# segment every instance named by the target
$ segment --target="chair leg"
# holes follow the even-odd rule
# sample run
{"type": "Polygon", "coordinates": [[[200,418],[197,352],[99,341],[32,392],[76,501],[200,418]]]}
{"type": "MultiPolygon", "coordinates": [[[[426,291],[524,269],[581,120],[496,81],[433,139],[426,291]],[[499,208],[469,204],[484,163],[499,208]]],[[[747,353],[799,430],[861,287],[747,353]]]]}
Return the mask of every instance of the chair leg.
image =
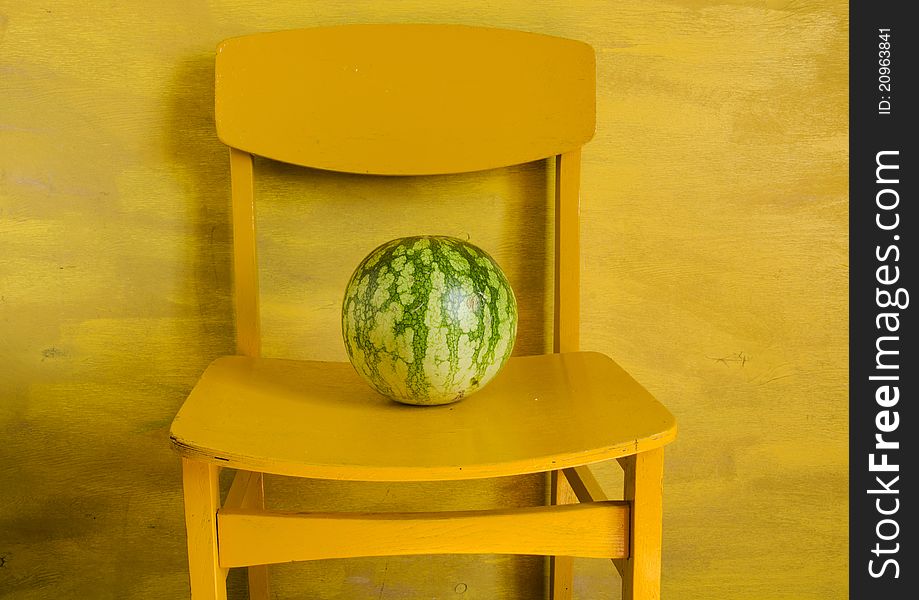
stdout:
{"type": "MultiPolygon", "coordinates": [[[[569,556],[551,556],[549,562],[550,573],[549,578],[549,596],[551,600],[571,600],[573,584],[573,558],[569,556]]],[[[551,505],[576,503],[578,499],[561,471],[552,471],[550,480],[551,492],[551,505]]]]}
{"type": "Polygon", "coordinates": [[[226,600],[226,570],[219,567],[217,540],[216,519],[220,501],[218,476],[220,468],[216,465],[209,463],[182,458],[186,526],[191,595],[193,600],[226,600]]]}
{"type": "MultiPolygon", "coordinates": [[[[249,600],[269,600],[268,565],[256,565],[248,567],[248,578],[249,600]]],[[[264,482],[264,477],[260,472],[257,476],[257,481],[254,495],[247,504],[247,508],[252,508],[265,509],[264,482]]]]}
{"type": "Polygon", "coordinates": [[[663,447],[619,459],[625,475],[624,497],[632,503],[630,552],[628,559],[622,561],[622,600],[659,600],[660,594],[662,531],[662,503],[663,447]]]}

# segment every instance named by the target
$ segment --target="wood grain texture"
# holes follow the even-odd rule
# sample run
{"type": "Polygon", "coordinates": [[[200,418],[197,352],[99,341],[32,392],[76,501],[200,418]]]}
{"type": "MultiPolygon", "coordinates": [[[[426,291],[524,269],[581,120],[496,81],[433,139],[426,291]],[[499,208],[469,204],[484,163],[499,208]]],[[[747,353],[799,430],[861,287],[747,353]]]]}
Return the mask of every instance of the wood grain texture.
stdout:
{"type": "MultiPolygon", "coordinates": [[[[597,133],[581,155],[581,347],[611,354],[679,418],[681,433],[666,455],[662,576],[663,598],[821,600],[847,594],[847,44],[849,28],[845,3],[677,0],[660,2],[582,0],[373,2],[230,0],[219,3],[125,1],[96,7],[72,0],[41,3],[0,1],[0,361],[0,490],[0,598],[15,600],[55,598],[184,598],[188,592],[179,462],[168,446],[168,425],[185,395],[213,357],[234,352],[227,155],[213,131],[213,52],[226,36],[304,26],[356,22],[452,22],[515,28],[584,40],[597,50],[597,133]],[[776,503],[797,506],[797,511],[774,511],[776,503]]],[[[520,354],[552,350],[552,165],[534,163],[504,171],[432,178],[407,189],[386,177],[359,181],[321,173],[304,185],[273,164],[256,184],[261,206],[264,354],[347,360],[336,342],[339,295],[353,266],[371,249],[349,243],[357,230],[379,241],[424,230],[467,237],[492,251],[528,302],[521,310],[520,354]],[[338,219],[338,210],[370,207],[351,223],[338,219]]],[[[542,560],[488,556],[363,559],[271,568],[276,598],[326,597],[371,600],[426,597],[532,600],[542,592],[542,560]]],[[[464,496],[453,486],[375,484],[358,496],[349,484],[320,481],[302,487],[284,478],[266,478],[266,496],[280,510],[315,510],[371,504],[396,510],[489,508],[502,503],[539,504],[546,492],[543,482],[519,478],[483,483],[464,496]]],[[[577,600],[616,600],[616,576],[605,559],[578,559],[572,593],[577,600]]],[[[618,492],[617,465],[595,473],[607,493],[618,492]]],[[[230,597],[242,598],[244,574],[230,571],[230,597]]]]}

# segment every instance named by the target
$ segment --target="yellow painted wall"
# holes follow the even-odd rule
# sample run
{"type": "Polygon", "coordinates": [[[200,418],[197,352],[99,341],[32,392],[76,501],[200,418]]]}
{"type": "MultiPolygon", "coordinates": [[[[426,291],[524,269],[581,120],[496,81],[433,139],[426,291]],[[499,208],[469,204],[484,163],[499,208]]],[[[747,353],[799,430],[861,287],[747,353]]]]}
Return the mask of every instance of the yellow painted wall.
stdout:
{"type": "MultiPolygon", "coordinates": [[[[515,28],[581,39],[596,47],[598,63],[598,132],[584,152],[582,199],[582,347],[612,354],[677,415],[681,434],[666,453],[663,598],[827,600],[847,594],[847,4],[829,1],[521,1],[221,1],[109,2],[0,0],[0,598],[175,598],[187,595],[179,464],[168,443],[168,423],[206,363],[233,348],[230,304],[227,158],[213,130],[212,59],[214,45],[224,37],[264,30],[353,22],[450,22],[515,28]]],[[[519,352],[545,350],[549,245],[546,168],[539,163],[495,173],[427,180],[402,193],[383,177],[365,181],[315,172],[306,184],[293,183],[293,170],[262,162],[266,353],[343,359],[337,332],[338,294],[348,270],[365,252],[353,239],[367,228],[374,237],[430,229],[471,237],[494,253],[532,304],[523,316],[519,352]],[[450,194],[447,205],[412,204],[411,199],[450,194]],[[340,219],[342,207],[363,210],[353,221],[340,219]]],[[[273,569],[278,598],[532,598],[541,588],[541,560],[436,557],[326,562],[273,569]]],[[[298,490],[306,505],[491,505],[500,500],[539,502],[541,482],[525,479],[434,491],[373,486],[364,492],[325,483],[301,491],[285,479],[267,483],[277,505],[291,504],[298,490]]],[[[577,599],[616,599],[617,578],[606,561],[577,561],[577,599]]],[[[615,467],[601,473],[611,490],[617,485],[615,467]]]]}

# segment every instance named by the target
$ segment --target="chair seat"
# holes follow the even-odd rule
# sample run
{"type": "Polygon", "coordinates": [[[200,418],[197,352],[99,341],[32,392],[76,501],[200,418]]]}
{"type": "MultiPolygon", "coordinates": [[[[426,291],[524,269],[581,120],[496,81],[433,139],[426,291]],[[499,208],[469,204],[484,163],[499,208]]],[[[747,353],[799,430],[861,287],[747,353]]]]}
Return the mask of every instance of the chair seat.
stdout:
{"type": "Polygon", "coordinates": [[[486,387],[458,403],[428,407],[406,406],[387,399],[370,388],[348,363],[340,363],[234,356],[220,357],[209,366],[178,413],[171,427],[172,441],[183,456],[250,471],[326,479],[374,481],[426,481],[468,479],[530,473],[573,467],[634,454],[668,444],[676,435],[675,418],[608,356],[590,351],[511,358],[501,372],[486,387]]]}

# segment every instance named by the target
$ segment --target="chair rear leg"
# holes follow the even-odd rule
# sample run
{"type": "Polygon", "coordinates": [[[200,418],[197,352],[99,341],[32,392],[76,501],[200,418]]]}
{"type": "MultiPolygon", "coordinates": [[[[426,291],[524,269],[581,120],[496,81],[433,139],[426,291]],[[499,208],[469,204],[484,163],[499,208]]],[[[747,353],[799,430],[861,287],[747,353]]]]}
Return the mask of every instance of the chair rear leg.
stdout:
{"type": "MultiPolygon", "coordinates": [[[[248,578],[249,600],[269,600],[268,565],[256,565],[248,567],[248,578]]],[[[255,485],[255,490],[254,495],[247,504],[251,503],[250,508],[265,509],[264,480],[263,474],[259,473],[255,485]]]]}
{"type": "MultiPolygon", "coordinates": [[[[549,594],[550,600],[571,600],[573,584],[573,558],[569,556],[552,556],[549,560],[549,594]]],[[[561,471],[552,471],[550,480],[551,492],[551,505],[575,503],[579,501],[561,471]]]]}

